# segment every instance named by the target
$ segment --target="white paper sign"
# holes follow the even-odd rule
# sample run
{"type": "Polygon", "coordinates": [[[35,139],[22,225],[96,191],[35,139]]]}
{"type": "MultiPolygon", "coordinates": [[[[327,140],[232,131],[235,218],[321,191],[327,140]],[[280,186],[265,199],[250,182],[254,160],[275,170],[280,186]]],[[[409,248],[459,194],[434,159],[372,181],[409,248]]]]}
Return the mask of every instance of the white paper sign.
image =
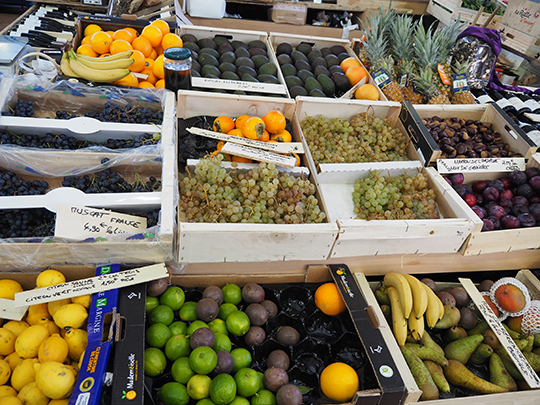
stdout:
{"type": "Polygon", "coordinates": [[[305,153],[302,143],[298,142],[266,142],[240,137],[225,134],[199,128],[192,127],[187,129],[187,131],[193,134],[221,140],[244,145],[275,152],[278,153],[289,153],[293,152],[299,154],[305,153]]]}
{"type": "Polygon", "coordinates": [[[56,216],[55,237],[58,237],[75,240],[83,240],[91,237],[112,235],[126,233],[135,233],[147,228],[147,219],[143,217],[128,215],[107,210],[93,208],[63,203],[59,203],[56,216]]]}
{"type": "Polygon", "coordinates": [[[527,113],[523,114],[528,118],[535,122],[540,123],[540,114],[527,113]]]}
{"type": "Polygon", "coordinates": [[[296,162],[296,158],[282,155],[242,145],[227,142],[221,150],[221,152],[259,161],[270,163],[287,167],[295,167],[296,162]]]}
{"type": "Polygon", "coordinates": [[[209,88],[213,89],[215,88],[231,90],[238,90],[256,92],[279,94],[286,94],[286,87],[282,84],[253,82],[207,78],[192,77],[192,87],[197,88],[209,88]]]}
{"type": "Polygon", "coordinates": [[[470,159],[437,159],[437,169],[440,174],[453,173],[476,172],[511,172],[517,170],[525,171],[525,158],[474,158],[470,159]]]}
{"type": "Polygon", "coordinates": [[[530,365],[497,317],[483,297],[478,291],[470,279],[460,278],[458,279],[467,292],[478,309],[482,314],[489,326],[495,334],[522,375],[531,388],[540,388],[540,378],[530,365]]]}
{"type": "Polygon", "coordinates": [[[152,265],[123,271],[116,273],[111,273],[85,279],[78,280],[47,287],[21,292],[15,294],[15,307],[21,307],[65,299],[88,294],[92,294],[142,283],[162,278],[168,277],[168,272],[164,263],[152,265]]]}
{"type": "Polygon", "coordinates": [[[15,301],[7,299],[0,299],[0,319],[6,319],[20,321],[24,316],[28,307],[26,306],[19,307],[15,307],[15,301]]]}

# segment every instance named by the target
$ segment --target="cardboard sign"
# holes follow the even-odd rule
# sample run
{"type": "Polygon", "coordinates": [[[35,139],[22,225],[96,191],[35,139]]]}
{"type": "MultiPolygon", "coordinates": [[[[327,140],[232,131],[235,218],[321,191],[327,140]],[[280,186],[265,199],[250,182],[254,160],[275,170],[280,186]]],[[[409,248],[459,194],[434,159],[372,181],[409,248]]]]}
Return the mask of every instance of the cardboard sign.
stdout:
{"type": "Polygon", "coordinates": [[[388,75],[383,69],[379,69],[373,74],[373,78],[375,82],[380,89],[384,89],[384,88],[391,83],[390,79],[388,75]]]}
{"type": "Polygon", "coordinates": [[[525,158],[479,158],[477,159],[437,159],[437,169],[440,174],[453,173],[478,172],[511,172],[516,170],[525,171],[525,158]]]}
{"type": "Polygon", "coordinates": [[[0,319],[5,319],[19,321],[23,318],[25,314],[28,307],[26,306],[19,307],[15,307],[15,300],[3,299],[0,298],[0,319]]]}
{"type": "Polygon", "coordinates": [[[501,323],[498,318],[478,291],[470,279],[459,278],[459,280],[490,327],[495,334],[522,375],[531,388],[540,388],[540,378],[530,365],[506,330],[501,323]]]}
{"type": "Polygon", "coordinates": [[[83,240],[91,237],[112,235],[126,233],[136,233],[147,228],[147,219],[143,217],[128,215],[107,210],[93,208],[68,204],[66,203],[59,203],[56,217],[55,232],[55,237],[77,240],[83,240]]]}
{"type": "Polygon", "coordinates": [[[467,80],[467,76],[464,72],[463,74],[459,74],[453,75],[453,89],[454,93],[459,93],[464,92],[468,90],[467,80]]]}
{"type": "Polygon", "coordinates": [[[277,165],[294,168],[296,163],[296,158],[294,157],[285,156],[251,147],[227,142],[221,150],[221,152],[254,160],[269,163],[273,163],[277,165]]]}
{"type": "Polygon", "coordinates": [[[258,148],[278,153],[305,153],[302,143],[298,142],[280,142],[276,143],[272,142],[264,142],[225,134],[199,128],[192,127],[187,129],[187,131],[193,134],[239,144],[258,148]]]}
{"type": "Polygon", "coordinates": [[[283,84],[266,83],[217,79],[192,77],[192,86],[195,88],[202,88],[235,90],[239,90],[251,92],[257,92],[279,94],[286,94],[286,90],[283,84]]]}
{"type": "Polygon", "coordinates": [[[168,272],[164,263],[127,270],[121,272],[106,274],[90,278],[73,281],[47,287],[21,292],[15,294],[15,307],[19,307],[49,302],[89,294],[125,287],[131,285],[143,283],[162,278],[168,277],[168,272]]]}

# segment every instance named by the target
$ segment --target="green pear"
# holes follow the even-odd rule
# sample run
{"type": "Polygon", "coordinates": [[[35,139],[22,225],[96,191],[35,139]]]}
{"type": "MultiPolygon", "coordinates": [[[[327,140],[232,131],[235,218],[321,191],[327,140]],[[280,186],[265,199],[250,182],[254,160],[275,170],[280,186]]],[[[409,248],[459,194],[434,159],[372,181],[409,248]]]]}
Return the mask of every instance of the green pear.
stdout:
{"type": "Polygon", "coordinates": [[[511,329],[504,323],[502,323],[503,326],[513,340],[517,340],[520,339],[521,334],[511,329]]]}
{"type": "Polygon", "coordinates": [[[534,337],[534,346],[540,346],[540,334],[535,334],[534,337]]]}
{"type": "Polygon", "coordinates": [[[461,327],[456,325],[448,329],[444,332],[444,337],[447,342],[451,342],[453,341],[462,339],[468,336],[467,331],[463,328],[461,327]]]}
{"type": "Polygon", "coordinates": [[[508,392],[507,388],[500,387],[475,375],[463,364],[457,360],[449,359],[449,364],[444,370],[445,376],[450,384],[477,392],[477,393],[490,394],[508,392]]]}
{"type": "Polygon", "coordinates": [[[483,333],[484,339],[484,343],[485,343],[491,346],[494,350],[502,348],[502,345],[499,340],[497,336],[490,328],[483,333]]]}
{"type": "Polygon", "coordinates": [[[482,334],[487,330],[489,329],[489,324],[484,320],[480,321],[479,321],[477,325],[473,328],[469,330],[467,332],[469,336],[476,334],[482,334]]]}
{"type": "Polygon", "coordinates": [[[535,372],[539,372],[540,370],[540,355],[528,351],[524,351],[523,354],[524,356],[535,372]]]}
{"type": "Polygon", "coordinates": [[[527,347],[529,343],[527,338],[522,339],[516,340],[514,342],[520,351],[522,351],[527,347]]]}
{"type": "Polygon", "coordinates": [[[498,354],[494,353],[490,356],[489,364],[490,378],[490,382],[496,385],[501,387],[506,388],[510,391],[517,391],[517,383],[508,372],[505,367],[503,362],[498,354]]]}
{"type": "Polygon", "coordinates": [[[434,341],[431,336],[427,331],[425,331],[422,337],[421,344],[439,353],[443,356],[444,356],[444,351],[441,346],[434,341]]]}
{"type": "Polygon", "coordinates": [[[532,335],[528,335],[526,339],[527,339],[527,344],[523,351],[527,351],[531,352],[534,346],[534,336],[532,335]]]}
{"type": "Polygon", "coordinates": [[[387,294],[380,289],[376,289],[374,294],[376,298],[378,303],[381,305],[390,305],[390,300],[387,294]]]}
{"type": "Polygon", "coordinates": [[[461,318],[461,314],[459,310],[454,306],[448,305],[444,305],[444,313],[442,318],[438,321],[434,327],[434,329],[447,329],[452,327],[458,324],[461,318]]]}
{"type": "Polygon", "coordinates": [[[444,375],[443,368],[438,364],[432,361],[428,360],[424,360],[424,364],[430,373],[430,375],[440,391],[446,393],[450,393],[450,388],[449,384],[444,375]]]}
{"type": "Polygon", "coordinates": [[[522,375],[504,348],[499,348],[494,350],[495,353],[498,354],[502,361],[505,367],[508,372],[514,379],[519,380],[524,380],[524,379],[522,375]]]}
{"type": "Polygon", "coordinates": [[[390,324],[392,323],[391,313],[391,309],[389,305],[384,304],[380,306],[382,312],[385,317],[386,321],[390,324]]]}
{"type": "Polygon", "coordinates": [[[439,399],[439,391],[429,371],[421,359],[412,351],[405,347],[401,347],[401,350],[406,361],[410,369],[415,381],[422,393],[420,400],[422,401],[439,399]]]}
{"type": "Polygon", "coordinates": [[[445,348],[445,355],[447,359],[451,359],[459,361],[463,364],[466,364],[473,353],[483,340],[485,338],[481,335],[472,335],[460,340],[454,341],[448,344],[445,348]]]}
{"type": "Polygon", "coordinates": [[[488,345],[484,343],[480,343],[480,344],[472,354],[469,360],[475,365],[479,365],[483,364],[490,358],[493,353],[493,349],[488,345]]]}
{"type": "Polygon", "coordinates": [[[413,343],[405,343],[405,347],[415,353],[420,359],[425,360],[429,360],[433,361],[442,366],[447,366],[447,359],[442,355],[436,351],[424,345],[413,343]]]}

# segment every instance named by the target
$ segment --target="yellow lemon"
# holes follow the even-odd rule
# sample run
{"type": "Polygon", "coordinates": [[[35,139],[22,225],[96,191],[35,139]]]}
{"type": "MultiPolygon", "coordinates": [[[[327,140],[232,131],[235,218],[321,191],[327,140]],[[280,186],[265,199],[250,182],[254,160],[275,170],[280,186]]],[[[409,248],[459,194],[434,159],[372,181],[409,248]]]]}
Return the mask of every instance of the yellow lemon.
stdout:
{"type": "Polygon", "coordinates": [[[13,371],[11,377],[11,385],[16,391],[20,391],[25,385],[31,382],[35,381],[35,373],[33,365],[39,361],[36,357],[31,359],[26,359],[17,365],[13,371]]]}
{"type": "Polygon", "coordinates": [[[73,389],[76,380],[73,372],[70,367],[58,362],[53,361],[34,365],[34,369],[36,370],[36,383],[41,392],[51,399],[61,399],[69,397],[73,389]]]}
{"type": "Polygon", "coordinates": [[[19,336],[22,331],[23,331],[30,326],[27,322],[23,321],[15,321],[11,320],[11,321],[6,322],[2,327],[9,330],[15,334],[17,336],[19,336]]]}
{"type": "Polygon", "coordinates": [[[53,317],[54,321],[58,327],[63,328],[67,327],[78,328],[82,327],[88,317],[88,313],[85,307],[79,304],[75,304],[71,303],[73,304],[68,304],[61,307],[56,311],[53,317]]]}
{"type": "Polygon", "coordinates": [[[17,396],[17,392],[15,389],[8,385],[2,385],[4,386],[0,386],[0,397],[11,396],[15,397],[17,396]]]}
{"type": "Polygon", "coordinates": [[[38,276],[36,280],[36,287],[39,288],[65,283],[66,281],[65,277],[62,273],[58,271],[53,269],[49,269],[41,272],[38,276]]]}
{"type": "Polygon", "coordinates": [[[92,295],[90,294],[81,296],[75,297],[74,297],[70,300],[74,303],[76,303],[81,305],[88,309],[89,308],[90,308],[92,300],[92,295]]]}
{"type": "Polygon", "coordinates": [[[53,361],[63,363],[67,359],[69,352],[69,348],[67,342],[58,334],[53,334],[44,341],[42,343],[39,348],[38,353],[38,360],[42,363],[53,361]]]}
{"type": "Polygon", "coordinates": [[[49,401],[49,398],[43,394],[37,385],[35,381],[25,385],[19,392],[17,398],[25,405],[48,405],[49,401]]]}
{"type": "Polygon", "coordinates": [[[52,301],[47,304],[48,311],[51,316],[54,316],[55,312],[61,307],[64,305],[70,304],[72,301],[70,298],[54,301],[52,301]]]}
{"type": "Polygon", "coordinates": [[[58,334],[60,334],[60,329],[53,321],[46,318],[43,318],[36,324],[41,325],[46,327],[49,331],[49,335],[58,334]]]}
{"type": "Polygon", "coordinates": [[[9,330],[2,327],[0,330],[0,355],[6,356],[12,353],[15,349],[15,344],[17,337],[13,332],[9,330]]]}
{"type": "Polygon", "coordinates": [[[10,365],[4,360],[0,360],[0,386],[6,384],[10,377],[12,372],[10,365]]]}
{"type": "Polygon", "coordinates": [[[29,325],[35,325],[43,318],[52,319],[48,311],[46,303],[40,304],[32,305],[28,307],[28,313],[25,319],[29,325]]]}
{"type": "Polygon", "coordinates": [[[49,337],[49,332],[46,326],[39,325],[32,325],[20,334],[17,338],[15,342],[15,350],[19,356],[25,358],[24,359],[37,357],[39,347],[43,341],[49,337]]]}
{"type": "Polygon", "coordinates": [[[0,397],[0,405],[24,405],[21,401],[21,400],[16,397],[18,396],[7,396],[3,397],[0,397]]]}
{"type": "Polygon", "coordinates": [[[4,358],[4,359],[9,365],[12,371],[13,371],[18,364],[24,360],[22,357],[20,357],[14,350],[14,352],[4,358]]]}
{"type": "Polygon", "coordinates": [[[22,287],[17,281],[9,279],[3,279],[1,280],[0,281],[0,298],[8,299],[13,300],[14,298],[14,294],[23,291],[22,287]]]}
{"type": "Polygon", "coordinates": [[[87,332],[84,330],[71,328],[66,331],[64,338],[68,344],[69,352],[69,357],[73,360],[78,360],[86,348],[88,341],[87,332]]]}

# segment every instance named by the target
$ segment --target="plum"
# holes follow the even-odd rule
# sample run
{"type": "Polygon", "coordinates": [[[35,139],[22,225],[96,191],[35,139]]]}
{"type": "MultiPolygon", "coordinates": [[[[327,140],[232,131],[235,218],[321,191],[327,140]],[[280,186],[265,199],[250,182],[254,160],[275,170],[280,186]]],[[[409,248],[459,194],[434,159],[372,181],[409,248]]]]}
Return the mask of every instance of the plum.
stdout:
{"type": "Polygon", "coordinates": [[[494,223],[489,219],[488,218],[484,218],[483,221],[483,225],[481,231],[491,231],[495,229],[494,223]]]}
{"type": "Polygon", "coordinates": [[[484,219],[483,218],[488,215],[487,214],[485,209],[479,206],[473,206],[472,209],[480,219],[484,219]]]}
{"type": "Polygon", "coordinates": [[[467,204],[468,205],[471,207],[475,206],[477,202],[476,199],[476,197],[472,194],[466,194],[463,198],[467,204]]]}
{"type": "Polygon", "coordinates": [[[484,201],[484,197],[483,194],[479,193],[473,193],[473,194],[475,197],[478,205],[483,205],[484,201]]]}
{"type": "Polygon", "coordinates": [[[514,196],[512,199],[512,203],[515,205],[520,205],[518,204],[525,205],[529,206],[529,202],[526,197],[521,196],[514,196]]]}
{"type": "Polygon", "coordinates": [[[536,225],[536,220],[534,216],[527,212],[518,215],[517,218],[520,222],[521,223],[521,227],[532,227],[536,225]]]}
{"type": "Polygon", "coordinates": [[[516,170],[511,173],[510,173],[508,177],[511,183],[517,186],[523,184],[527,181],[527,174],[522,171],[516,170]]]}
{"type": "Polygon", "coordinates": [[[449,185],[452,186],[452,182],[450,178],[448,177],[444,177],[444,178],[449,185]]]}
{"type": "Polygon", "coordinates": [[[495,179],[497,180],[493,180],[489,183],[489,187],[491,187],[495,188],[501,193],[506,189],[503,182],[501,180],[495,179]]]}
{"type": "Polygon", "coordinates": [[[508,177],[502,177],[498,179],[503,183],[505,189],[509,189],[512,185],[512,184],[508,177]]]}
{"type": "Polygon", "coordinates": [[[529,198],[529,201],[528,199],[530,206],[531,204],[540,203],[540,196],[533,196],[529,198]]]}
{"type": "Polygon", "coordinates": [[[540,203],[534,203],[529,206],[529,213],[534,217],[537,222],[540,221],[540,203]]]}
{"type": "Polygon", "coordinates": [[[513,197],[513,193],[512,190],[508,189],[506,189],[500,194],[500,198],[511,199],[513,197]]]}
{"type": "Polygon", "coordinates": [[[529,184],[535,192],[536,191],[540,191],[540,176],[534,176],[529,180],[529,184]]]}
{"type": "Polygon", "coordinates": [[[519,228],[520,224],[520,223],[519,219],[512,215],[505,215],[505,216],[501,218],[501,224],[503,229],[512,229],[519,228]]]}
{"type": "Polygon", "coordinates": [[[480,180],[482,181],[477,181],[472,185],[473,191],[480,194],[483,193],[484,189],[488,186],[486,181],[480,180]]]}
{"type": "Polygon", "coordinates": [[[499,197],[500,193],[498,189],[490,186],[491,187],[487,187],[483,192],[483,196],[486,197],[484,198],[490,201],[496,201],[499,197]]]}
{"type": "Polygon", "coordinates": [[[458,194],[461,198],[465,198],[464,197],[466,193],[466,190],[464,186],[459,184],[454,184],[453,187],[454,189],[458,194]]]}
{"type": "Polygon", "coordinates": [[[533,188],[527,183],[519,185],[516,189],[516,193],[518,196],[522,196],[526,198],[528,198],[532,196],[534,192],[533,188]]]}
{"type": "Polygon", "coordinates": [[[507,214],[506,213],[504,209],[504,208],[499,205],[495,205],[491,207],[490,208],[488,212],[489,216],[493,216],[497,218],[500,218],[507,214]]]}
{"type": "Polygon", "coordinates": [[[491,207],[499,205],[497,201],[488,201],[484,206],[484,208],[488,213],[491,208],[491,207]]]}
{"type": "Polygon", "coordinates": [[[493,224],[495,230],[500,229],[501,227],[501,222],[499,218],[492,216],[488,216],[490,217],[487,217],[493,224]]]}
{"type": "Polygon", "coordinates": [[[517,217],[518,216],[523,213],[529,213],[529,209],[528,206],[520,204],[513,206],[511,213],[513,213],[511,214],[517,217]]]}
{"type": "Polygon", "coordinates": [[[451,179],[452,184],[457,185],[459,185],[463,184],[464,179],[464,175],[461,173],[454,173],[449,175],[450,181],[451,179]]]}
{"type": "Polygon", "coordinates": [[[533,178],[531,177],[539,176],[540,174],[540,168],[535,167],[531,167],[525,170],[528,180],[529,179],[533,178]]]}

